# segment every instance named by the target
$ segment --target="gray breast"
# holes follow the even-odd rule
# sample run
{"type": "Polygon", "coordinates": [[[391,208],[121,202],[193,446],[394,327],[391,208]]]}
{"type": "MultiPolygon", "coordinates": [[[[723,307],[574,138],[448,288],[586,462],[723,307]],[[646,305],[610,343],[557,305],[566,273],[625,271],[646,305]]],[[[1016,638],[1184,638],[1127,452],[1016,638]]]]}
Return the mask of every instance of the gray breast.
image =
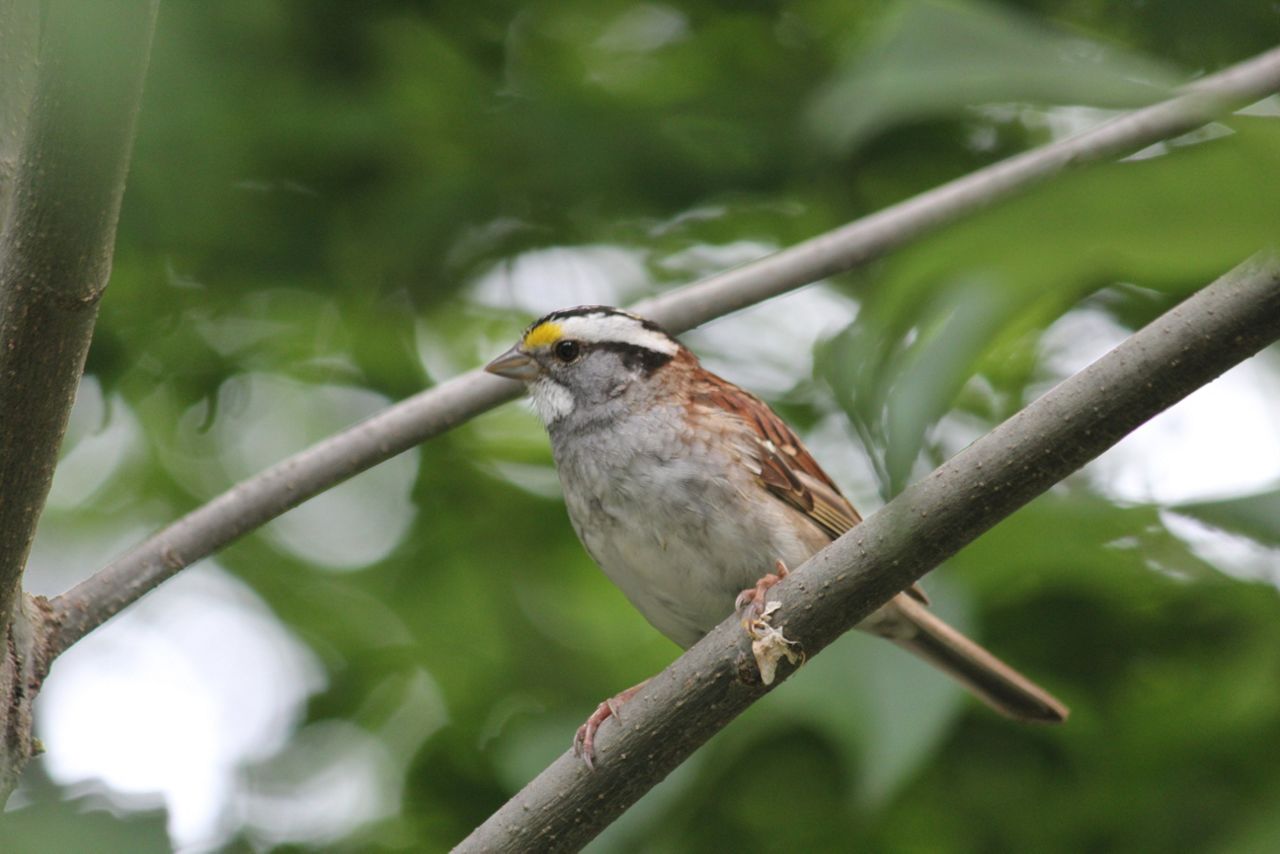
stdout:
{"type": "Polygon", "coordinates": [[[795,512],[759,488],[752,474],[721,445],[689,440],[680,413],[658,407],[640,415],[617,420],[606,428],[573,433],[571,423],[552,431],[553,447],[570,517],[583,545],[610,578],[655,627],[686,648],[730,614],[737,593],[755,583],[780,558],[794,567],[819,547],[805,525],[797,528],[795,512]]]}

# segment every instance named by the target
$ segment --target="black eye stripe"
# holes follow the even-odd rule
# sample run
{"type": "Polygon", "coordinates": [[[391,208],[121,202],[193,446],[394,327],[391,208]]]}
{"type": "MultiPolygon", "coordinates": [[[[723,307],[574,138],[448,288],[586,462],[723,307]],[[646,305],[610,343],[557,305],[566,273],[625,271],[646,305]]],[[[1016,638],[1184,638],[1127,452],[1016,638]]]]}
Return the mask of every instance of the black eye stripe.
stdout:
{"type": "Polygon", "coordinates": [[[594,349],[604,350],[617,353],[621,356],[624,365],[629,368],[640,368],[647,376],[672,361],[673,355],[653,350],[639,345],[622,342],[599,342],[592,345],[594,349]]]}

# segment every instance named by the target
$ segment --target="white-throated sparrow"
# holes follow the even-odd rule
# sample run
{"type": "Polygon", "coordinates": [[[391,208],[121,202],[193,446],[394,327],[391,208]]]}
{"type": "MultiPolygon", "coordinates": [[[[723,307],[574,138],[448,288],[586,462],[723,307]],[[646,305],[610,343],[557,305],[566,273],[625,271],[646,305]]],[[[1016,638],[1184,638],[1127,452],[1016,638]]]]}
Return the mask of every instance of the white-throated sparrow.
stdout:
{"type": "MultiPolygon", "coordinates": [[[[759,606],[774,565],[797,566],[862,519],[785,423],[760,399],[704,369],[694,354],[652,322],[611,307],[584,306],[551,313],[532,324],[515,346],[485,367],[490,373],[526,382],[536,411],[547,427],[571,522],[586,550],[651,624],[682,647],[689,647],[729,615],[736,605],[759,606]]],[[[901,645],[955,678],[994,709],[1015,719],[1043,722],[1065,721],[1067,709],[1056,699],[928,611],[923,595],[912,587],[866,619],[859,627],[901,645]]],[[[638,689],[639,685],[601,704],[578,732],[574,745],[590,766],[596,728],[638,689]]]]}

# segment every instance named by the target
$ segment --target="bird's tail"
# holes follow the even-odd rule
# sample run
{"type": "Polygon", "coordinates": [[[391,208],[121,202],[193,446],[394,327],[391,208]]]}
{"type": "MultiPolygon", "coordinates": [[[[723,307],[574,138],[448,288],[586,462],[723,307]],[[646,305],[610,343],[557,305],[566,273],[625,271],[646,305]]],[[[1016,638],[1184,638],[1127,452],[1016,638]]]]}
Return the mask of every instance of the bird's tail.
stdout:
{"type": "Polygon", "coordinates": [[[867,630],[886,637],[954,678],[997,712],[1022,722],[1059,723],[1066,720],[1069,710],[1060,701],[933,614],[924,603],[905,593],[899,595],[887,606],[870,618],[863,626],[867,630]]]}

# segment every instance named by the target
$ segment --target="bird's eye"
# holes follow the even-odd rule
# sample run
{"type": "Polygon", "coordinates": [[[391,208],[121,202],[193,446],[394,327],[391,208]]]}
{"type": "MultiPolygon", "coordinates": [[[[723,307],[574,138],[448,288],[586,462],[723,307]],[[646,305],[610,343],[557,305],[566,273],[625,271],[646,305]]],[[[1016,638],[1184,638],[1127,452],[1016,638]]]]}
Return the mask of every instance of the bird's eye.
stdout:
{"type": "Polygon", "coordinates": [[[554,355],[561,361],[567,363],[574,361],[580,354],[580,346],[578,342],[573,340],[561,340],[554,346],[554,355]]]}

